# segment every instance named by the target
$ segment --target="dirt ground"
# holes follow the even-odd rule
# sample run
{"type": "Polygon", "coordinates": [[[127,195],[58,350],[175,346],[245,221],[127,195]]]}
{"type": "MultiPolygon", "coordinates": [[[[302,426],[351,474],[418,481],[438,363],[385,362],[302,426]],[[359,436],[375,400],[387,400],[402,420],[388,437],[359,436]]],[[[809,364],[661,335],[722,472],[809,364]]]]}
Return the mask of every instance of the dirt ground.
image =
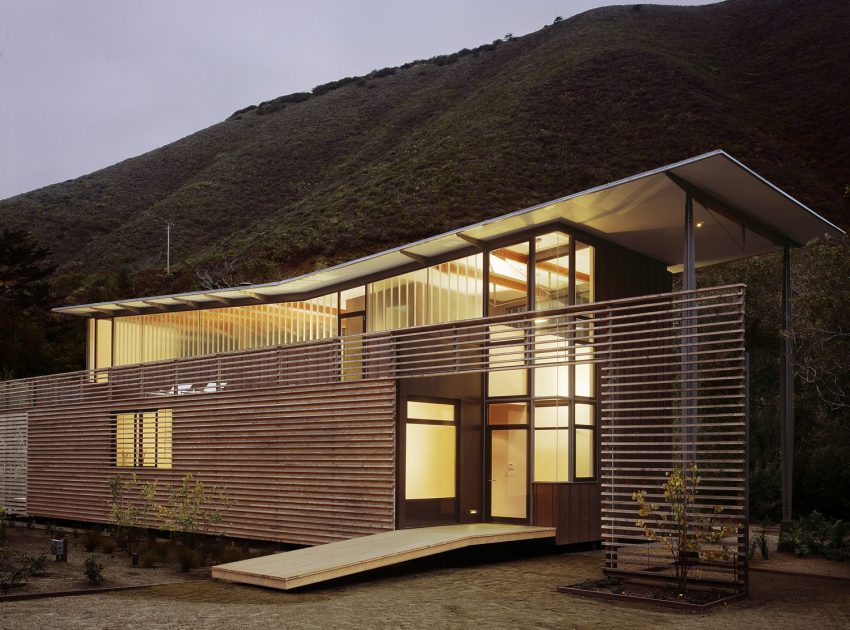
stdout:
{"type": "MultiPolygon", "coordinates": [[[[68,591],[95,588],[85,579],[83,567],[85,560],[94,554],[103,568],[104,582],[101,587],[118,587],[148,584],[159,584],[205,578],[209,573],[209,569],[193,569],[191,573],[181,573],[175,561],[158,561],[153,568],[132,567],[129,555],[117,548],[108,553],[99,548],[92,552],[86,552],[82,533],[61,532],[68,540],[69,551],[67,562],[58,562],[50,554],[50,537],[44,529],[28,529],[19,525],[7,528],[6,547],[13,547],[34,556],[47,555],[46,575],[31,577],[26,585],[11,589],[7,595],[68,591]]],[[[108,537],[104,535],[101,541],[107,541],[108,537]]]]}
{"type": "Polygon", "coordinates": [[[651,628],[686,625],[690,628],[758,628],[850,628],[850,582],[821,578],[752,573],[750,599],[698,615],[605,602],[556,593],[555,587],[596,577],[600,575],[601,552],[552,553],[527,545],[502,546],[463,551],[289,593],[210,581],[194,582],[90,596],[0,603],[0,629],[48,628],[414,628],[651,628]]]}

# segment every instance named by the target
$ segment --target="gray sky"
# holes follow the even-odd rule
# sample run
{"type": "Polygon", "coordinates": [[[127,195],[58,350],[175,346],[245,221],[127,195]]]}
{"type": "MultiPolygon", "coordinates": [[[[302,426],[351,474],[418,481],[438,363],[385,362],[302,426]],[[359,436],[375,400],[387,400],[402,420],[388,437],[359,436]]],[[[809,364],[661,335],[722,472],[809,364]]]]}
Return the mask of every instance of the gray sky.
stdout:
{"type": "MultiPolygon", "coordinates": [[[[77,177],[168,143],[226,118],[236,109],[336,79],[489,42],[509,32],[519,36],[538,29],[560,15],[565,18],[588,9],[617,2],[594,0],[357,0],[229,0],[0,0],[0,199],[60,181],[77,177]]],[[[706,4],[705,0],[656,0],[656,4],[706,4]]]]}

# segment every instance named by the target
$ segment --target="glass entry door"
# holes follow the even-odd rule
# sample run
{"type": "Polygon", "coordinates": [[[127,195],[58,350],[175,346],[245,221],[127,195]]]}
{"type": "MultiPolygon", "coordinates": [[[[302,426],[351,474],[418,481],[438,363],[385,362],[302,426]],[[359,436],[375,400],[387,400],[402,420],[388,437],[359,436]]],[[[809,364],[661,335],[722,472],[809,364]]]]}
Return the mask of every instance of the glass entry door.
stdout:
{"type": "Polygon", "coordinates": [[[489,445],[489,517],[496,520],[526,520],[528,499],[528,458],[529,406],[526,401],[515,400],[491,403],[488,406],[487,430],[489,445]]]}
{"type": "Polygon", "coordinates": [[[527,516],[528,488],[528,468],[527,463],[528,441],[528,430],[524,428],[513,428],[509,429],[490,429],[490,517],[496,519],[518,519],[525,520],[527,516]]]}

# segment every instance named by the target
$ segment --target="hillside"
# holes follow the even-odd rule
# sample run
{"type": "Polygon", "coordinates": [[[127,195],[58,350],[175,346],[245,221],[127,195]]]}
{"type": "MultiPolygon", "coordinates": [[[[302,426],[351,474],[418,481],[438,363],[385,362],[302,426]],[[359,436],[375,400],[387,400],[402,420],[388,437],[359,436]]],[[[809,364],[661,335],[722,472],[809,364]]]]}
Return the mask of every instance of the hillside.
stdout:
{"type": "MultiPolygon", "coordinates": [[[[509,42],[374,73],[370,76],[252,108],[169,145],[86,176],[0,201],[0,224],[30,229],[40,243],[53,249],[61,272],[96,279],[117,272],[138,275],[164,265],[164,221],[173,221],[174,278],[147,276],[150,291],[193,288],[192,269],[238,258],[241,279],[259,281],[321,266],[492,216],[716,148],[723,148],[831,219],[847,225],[846,188],[849,184],[850,126],[847,68],[850,63],[850,5],[844,0],[733,0],[703,7],[625,6],[594,10],[509,42]]],[[[126,297],[119,286],[98,297],[126,297]]]]}

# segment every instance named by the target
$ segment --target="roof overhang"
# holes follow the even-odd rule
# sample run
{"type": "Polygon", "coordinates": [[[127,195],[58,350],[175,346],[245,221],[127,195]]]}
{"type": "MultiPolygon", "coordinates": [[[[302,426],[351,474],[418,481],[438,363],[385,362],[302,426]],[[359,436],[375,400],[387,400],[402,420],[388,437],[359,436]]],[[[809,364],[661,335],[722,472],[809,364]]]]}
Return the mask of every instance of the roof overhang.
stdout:
{"type": "Polygon", "coordinates": [[[57,308],[55,312],[92,317],[102,317],[297,300],[318,295],[325,291],[428,265],[432,261],[444,259],[530,229],[559,222],[666,263],[671,272],[680,271],[683,263],[684,201],[687,192],[694,198],[694,219],[696,226],[696,265],[706,266],[780,250],[786,246],[800,246],[824,234],[842,235],[843,231],[724,152],[718,150],[469,226],[301,276],[271,283],[57,308]]]}

